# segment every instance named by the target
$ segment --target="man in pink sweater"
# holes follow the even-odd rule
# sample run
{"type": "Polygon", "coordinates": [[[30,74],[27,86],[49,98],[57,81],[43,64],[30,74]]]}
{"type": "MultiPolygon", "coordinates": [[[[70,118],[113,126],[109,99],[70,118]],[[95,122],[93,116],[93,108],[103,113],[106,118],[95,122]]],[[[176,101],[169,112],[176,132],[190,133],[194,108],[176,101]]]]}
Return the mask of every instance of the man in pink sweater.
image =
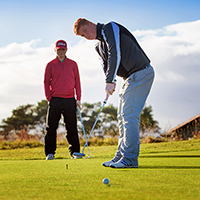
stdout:
{"type": "Polygon", "coordinates": [[[67,47],[67,43],[63,40],[58,40],[55,45],[55,50],[57,57],[53,60],[48,63],[45,70],[44,81],[44,89],[46,98],[49,103],[46,123],[45,148],[46,160],[50,160],[54,159],[54,155],[56,150],[56,142],[57,130],[61,116],[63,115],[67,133],[66,137],[68,141],[69,145],[69,151],[72,157],[75,158],[73,154],[74,152],[79,153],[80,151],[80,145],[79,141],[77,128],[76,107],[77,106],[81,107],[81,86],[78,67],[76,62],[66,57],[67,47]]]}

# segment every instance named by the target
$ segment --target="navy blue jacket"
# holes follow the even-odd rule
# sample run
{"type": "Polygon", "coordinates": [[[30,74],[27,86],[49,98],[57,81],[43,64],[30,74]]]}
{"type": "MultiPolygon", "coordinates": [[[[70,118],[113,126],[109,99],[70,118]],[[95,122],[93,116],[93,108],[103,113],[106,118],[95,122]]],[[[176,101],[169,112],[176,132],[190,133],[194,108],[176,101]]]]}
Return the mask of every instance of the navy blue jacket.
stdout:
{"type": "Polygon", "coordinates": [[[125,79],[129,77],[133,73],[140,70],[144,69],[151,62],[140,46],[133,35],[129,32],[126,28],[119,24],[114,22],[108,22],[110,23],[103,24],[97,23],[97,37],[95,38],[99,40],[96,46],[96,50],[102,59],[103,61],[103,66],[104,72],[106,76],[106,83],[112,83],[117,75],[125,79]]]}

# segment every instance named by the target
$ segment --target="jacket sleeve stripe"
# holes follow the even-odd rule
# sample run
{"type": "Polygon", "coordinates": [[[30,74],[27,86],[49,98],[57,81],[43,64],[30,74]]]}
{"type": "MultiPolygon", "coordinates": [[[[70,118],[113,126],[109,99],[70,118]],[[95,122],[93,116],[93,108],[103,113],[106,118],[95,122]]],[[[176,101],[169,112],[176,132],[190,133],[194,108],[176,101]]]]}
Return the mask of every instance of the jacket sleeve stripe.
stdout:
{"type": "Polygon", "coordinates": [[[104,40],[109,43],[110,42],[111,46],[113,46],[112,43],[113,42],[115,43],[114,47],[115,47],[114,53],[115,51],[117,55],[116,54],[116,60],[115,61],[112,59],[115,59],[114,57],[111,57],[112,61],[112,62],[111,61],[108,63],[115,63],[115,66],[110,66],[108,67],[114,69],[114,71],[110,69],[109,72],[113,71],[112,74],[112,79],[110,76],[109,78],[113,83],[115,78],[117,74],[117,73],[120,63],[121,59],[120,46],[120,30],[118,26],[113,22],[111,22],[110,30],[107,29],[107,35],[109,31],[113,34],[114,38],[112,39],[109,38],[109,42],[108,42],[108,38],[107,40],[104,30],[102,28],[102,35],[104,39],[104,40]]]}
{"type": "Polygon", "coordinates": [[[113,30],[115,38],[116,47],[117,53],[117,62],[115,72],[113,77],[113,81],[112,81],[113,83],[115,78],[117,74],[117,73],[120,63],[121,59],[120,46],[120,32],[119,28],[115,23],[111,22],[111,23],[113,30]]]}

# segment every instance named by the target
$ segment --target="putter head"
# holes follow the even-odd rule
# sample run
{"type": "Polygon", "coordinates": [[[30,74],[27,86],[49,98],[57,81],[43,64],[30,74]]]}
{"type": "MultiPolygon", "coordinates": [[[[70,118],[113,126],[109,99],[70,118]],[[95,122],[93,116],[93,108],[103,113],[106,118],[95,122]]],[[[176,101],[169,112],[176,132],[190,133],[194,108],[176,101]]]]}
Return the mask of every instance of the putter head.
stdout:
{"type": "Polygon", "coordinates": [[[74,159],[78,159],[84,157],[86,155],[84,153],[74,152],[72,155],[73,160],[74,159]]]}

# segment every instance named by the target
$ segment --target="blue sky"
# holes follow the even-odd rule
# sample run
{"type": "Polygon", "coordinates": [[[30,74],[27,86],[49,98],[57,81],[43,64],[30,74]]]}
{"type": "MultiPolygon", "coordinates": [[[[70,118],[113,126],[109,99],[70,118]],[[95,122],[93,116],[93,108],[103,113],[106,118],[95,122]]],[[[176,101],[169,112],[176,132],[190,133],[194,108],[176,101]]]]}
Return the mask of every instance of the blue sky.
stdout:
{"type": "MultiPolygon", "coordinates": [[[[199,67],[200,59],[199,38],[200,24],[199,20],[200,0],[156,0],[130,1],[124,0],[96,1],[92,0],[84,1],[80,1],[24,0],[13,1],[8,0],[0,2],[0,71],[0,121],[12,115],[11,111],[20,105],[31,103],[35,104],[45,98],[43,90],[43,74],[46,63],[53,59],[56,56],[53,50],[55,41],[62,38],[66,40],[69,48],[67,56],[78,62],[82,83],[82,102],[95,102],[104,100],[104,76],[102,72],[99,60],[94,50],[95,41],[87,41],[80,37],[75,36],[73,32],[73,24],[80,17],[84,17],[96,23],[98,22],[103,23],[110,21],[115,21],[127,27],[136,37],[146,53],[149,56],[156,71],[156,77],[152,91],[147,101],[147,105],[152,105],[154,117],[159,123],[163,130],[167,130],[200,113],[199,98],[199,80],[200,72],[199,67]]],[[[119,79],[116,93],[110,98],[109,102],[117,106],[118,91],[120,87],[121,79],[119,79]]]]}
{"type": "Polygon", "coordinates": [[[181,22],[197,20],[199,17],[200,1],[188,0],[144,0],[140,1],[132,0],[109,0],[111,1],[105,0],[97,1],[91,0],[85,1],[83,0],[79,1],[57,0],[59,1],[51,0],[9,0],[0,2],[0,14],[1,18],[0,22],[1,30],[0,36],[1,36],[0,46],[4,46],[15,41],[21,43],[25,41],[29,41],[33,39],[42,39],[42,43],[39,45],[48,45],[59,37],[66,38],[70,44],[74,44],[78,39],[72,32],[73,23],[80,17],[84,17],[96,22],[105,22],[113,20],[123,24],[130,29],[156,29],[168,25],[181,22]]]}

